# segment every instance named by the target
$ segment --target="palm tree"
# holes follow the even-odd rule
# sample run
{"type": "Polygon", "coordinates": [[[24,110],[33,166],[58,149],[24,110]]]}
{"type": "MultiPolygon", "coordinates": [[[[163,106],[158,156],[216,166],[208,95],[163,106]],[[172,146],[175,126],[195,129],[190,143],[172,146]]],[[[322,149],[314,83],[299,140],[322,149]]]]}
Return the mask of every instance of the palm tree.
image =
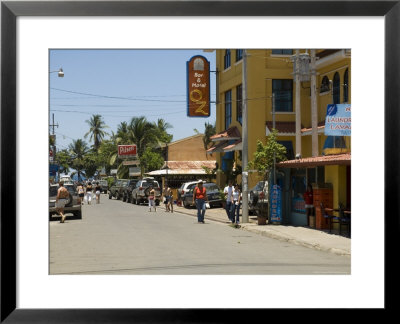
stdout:
{"type": "Polygon", "coordinates": [[[78,179],[80,179],[81,174],[82,174],[86,173],[83,171],[84,167],[84,157],[88,152],[88,147],[86,143],[81,139],[77,139],[79,140],[73,140],[73,141],[69,146],[69,147],[71,158],[72,164],[71,162],[71,167],[77,171],[71,173],[71,175],[77,174],[78,175],[78,179]]]}
{"type": "Polygon", "coordinates": [[[129,139],[130,143],[137,145],[137,152],[140,158],[143,153],[147,145],[151,145],[157,142],[157,130],[154,124],[148,122],[146,118],[143,116],[141,117],[133,117],[128,127],[129,131],[129,139]]]}
{"type": "Polygon", "coordinates": [[[170,143],[172,139],[173,135],[167,133],[167,130],[173,127],[172,125],[167,122],[163,119],[158,119],[157,122],[154,123],[154,125],[157,131],[157,136],[159,141],[163,143],[170,143]]]}
{"type": "Polygon", "coordinates": [[[102,129],[109,127],[103,122],[101,115],[94,115],[88,120],[86,120],[90,127],[89,131],[85,134],[85,138],[87,138],[90,134],[90,141],[93,140],[94,142],[94,147],[97,152],[101,142],[105,135],[109,134],[102,129]]]}
{"type": "MultiPolygon", "coordinates": [[[[205,122],[205,129],[204,131],[202,140],[203,140],[204,149],[207,150],[212,142],[210,138],[214,135],[216,134],[216,126],[215,124],[213,125],[207,122],[205,122]]],[[[197,129],[193,129],[196,134],[200,134],[200,133],[197,129]]],[[[206,152],[206,156],[207,158],[207,154],[206,152]]]]}

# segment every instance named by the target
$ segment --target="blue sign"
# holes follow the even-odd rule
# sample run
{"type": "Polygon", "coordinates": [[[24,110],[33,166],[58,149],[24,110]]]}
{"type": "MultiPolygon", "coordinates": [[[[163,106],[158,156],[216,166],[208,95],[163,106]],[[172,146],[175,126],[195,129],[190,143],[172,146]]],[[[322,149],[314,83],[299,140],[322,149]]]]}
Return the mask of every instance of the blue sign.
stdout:
{"type": "Polygon", "coordinates": [[[282,196],[281,189],[279,185],[273,185],[272,188],[270,198],[270,221],[273,222],[282,222],[282,196]]]}
{"type": "Polygon", "coordinates": [[[331,104],[327,106],[327,111],[325,123],[325,135],[330,136],[351,136],[351,104],[331,104]]]}

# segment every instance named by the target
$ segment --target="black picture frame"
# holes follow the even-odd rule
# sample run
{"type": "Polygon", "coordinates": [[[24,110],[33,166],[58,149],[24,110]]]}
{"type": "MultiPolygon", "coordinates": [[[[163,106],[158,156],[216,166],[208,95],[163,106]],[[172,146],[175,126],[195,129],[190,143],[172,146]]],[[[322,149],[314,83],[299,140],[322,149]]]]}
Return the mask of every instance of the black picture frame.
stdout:
{"type": "MultiPolygon", "coordinates": [[[[16,23],[17,16],[385,16],[385,155],[385,170],[374,170],[379,177],[384,173],[385,188],[376,188],[371,182],[371,198],[378,190],[385,190],[384,215],[375,215],[377,222],[385,221],[385,310],[395,309],[395,298],[390,299],[398,286],[397,266],[388,264],[398,256],[397,243],[400,225],[399,216],[399,159],[400,149],[399,145],[400,71],[399,61],[400,55],[400,1],[235,1],[182,1],[1,1],[1,8],[1,297],[1,322],[12,323],[84,323],[179,322],[188,323],[237,321],[239,314],[248,314],[250,310],[210,309],[25,309],[17,309],[16,276],[16,176],[16,23]]],[[[252,309],[251,318],[265,315],[265,311],[252,309]]]]}

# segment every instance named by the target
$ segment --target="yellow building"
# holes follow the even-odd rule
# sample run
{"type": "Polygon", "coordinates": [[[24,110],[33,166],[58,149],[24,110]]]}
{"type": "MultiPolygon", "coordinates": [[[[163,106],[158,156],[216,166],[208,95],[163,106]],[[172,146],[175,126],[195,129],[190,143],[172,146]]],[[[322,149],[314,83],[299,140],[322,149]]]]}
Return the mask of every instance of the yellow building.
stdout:
{"type": "MultiPolygon", "coordinates": [[[[319,186],[333,187],[333,205],[336,209],[339,204],[350,207],[350,157],[351,145],[350,136],[342,137],[328,137],[323,133],[328,104],[351,103],[350,79],[351,73],[351,51],[344,49],[294,50],[288,49],[271,49],[243,50],[231,49],[229,50],[217,50],[216,56],[217,78],[217,92],[218,96],[216,122],[217,135],[214,140],[226,139],[225,144],[219,143],[210,152],[217,152],[217,162],[224,171],[217,178],[218,185],[223,186],[226,181],[226,168],[231,168],[233,163],[226,163],[232,159],[236,165],[241,165],[241,146],[237,145],[230,150],[225,149],[227,145],[235,146],[234,139],[226,135],[227,129],[236,130],[242,135],[242,97],[244,53],[246,53],[247,91],[248,161],[252,160],[258,139],[265,143],[274,123],[278,133],[278,141],[287,148],[287,159],[297,161],[296,168],[289,167],[290,164],[280,165],[280,171],[282,184],[291,194],[285,202],[285,208],[293,204],[293,199],[301,194],[304,189],[298,182],[301,178],[304,183],[312,183],[315,188],[319,186]],[[328,164],[320,157],[340,153],[339,159],[332,164],[328,164]],[[301,164],[303,159],[312,157],[314,161],[306,163],[301,164]],[[313,99],[314,101],[314,132],[312,119],[313,99]],[[311,90],[315,79],[315,91],[311,90]],[[294,67],[294,62],[299,62],[298,66],[294,67]],[[295,82],[298,74],[300,82],[295,82]]],[[[298,221],[292,221],[293,207],[284,212],[291,223],[302,224],[306,221],[301,216],[298,221]]],[[[249,173],[249,189],[259,181],[259,176],[255,173],[249,173]]],[[[238,176],[237,181],[242,181],[238,176]]]]}

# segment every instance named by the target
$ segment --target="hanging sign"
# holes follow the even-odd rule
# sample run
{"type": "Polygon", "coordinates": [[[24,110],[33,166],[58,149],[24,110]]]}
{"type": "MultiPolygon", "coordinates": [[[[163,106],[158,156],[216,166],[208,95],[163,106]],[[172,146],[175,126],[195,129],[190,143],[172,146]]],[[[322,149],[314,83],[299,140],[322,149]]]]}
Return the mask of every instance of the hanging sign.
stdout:
{"type": "Polygon", "coordinates": [[[270,199],[270,218],[271,222],[282,222],[282,197],[281,190],[280,186],[276,185],[273,185],[272,187],[270,199]]]}
{"type": "Polygon", "coordinates": [[[351,104],[331,104],[327,106],[327,111],[325,123],[325,135],[330,136],[351,136],[351,104]]]}
{"type": "Polygon", "coordinates": [[[210,117],[210,64],[205,57],[199,55],[191,58],[187,63],[187,117],[210,117]]]}
{"type": "Polygon", "coordinates": [[[121,158],[135,158],[137,153],[137,148],[135,144],[131,145],[118,145],[118,157],[121,158]]]}

